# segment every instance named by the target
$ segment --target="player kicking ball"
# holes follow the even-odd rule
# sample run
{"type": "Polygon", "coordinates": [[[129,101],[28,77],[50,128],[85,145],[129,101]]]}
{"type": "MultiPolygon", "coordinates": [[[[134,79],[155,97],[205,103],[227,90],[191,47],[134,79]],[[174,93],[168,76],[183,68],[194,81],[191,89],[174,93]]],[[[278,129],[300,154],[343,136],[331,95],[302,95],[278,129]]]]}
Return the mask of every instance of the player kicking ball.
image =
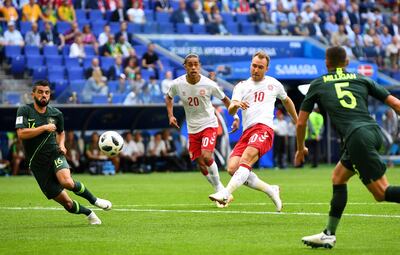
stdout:
{"type": "Polygon", "coordinates": [[[72,179],[68,163],[65,157],[66,152],[65,143],[64,120],[62,112],[54,107],[48,106],[50,98],[50,83],[45,80],[41,80],[34,83],[32,92],[33,104],[29,104],[19,107],[17,112],[16,123],[17,134],[19,138],[23,140],[26,156],[29,163],[29,168],[32,172],[42,191],[48,199],[52,199],[59,203],[69,212],[75,214],[83,214],[87,216],[89,224],[96,225],[101,224],[101,221],[93,211],[81,205],[76,201],[71,199],[64,189],[72,191],[77,195],[86,199],[92,204],[105,210],[110,210],[112,206],[110,201],[95,197],[81,182],[72,179]]]}
{"type": "MultiPolygon", "coordinates": [[[[189,151],[191,160],[196,161],[202,173],[217,192],[225,188],[220,180],[217,163],[213,160],[213,153],[216,144],[218,123],[214,108],[211,102],[211,96],[214,96],[221,100],[228,109],[230,104],[230,100],[218,86],[215,82],[200,74],[201,66],[199,56],[195,54],[190,54],[185,57],[183,65],[187,73],[179,77],[174,80],[167,94],[165,99],[170,125],[179,128],[177,121],[173,114],[173,98],[178,95],[183,103],[189,136],[189,151]]],[[[236,114],[233,124],[233,131],[237,130],[239,126],[239,118],[236,114]]],[[[225,203],[216,203],[218,207],[226,207],[233,198],[231,195],[225,203]]]]}
{"type": "Polygon", "coordinates": [[[242,109],[243,125],[243,134],[231,153],[228,163],[228,172],[232,177],[225,189],[209,196],[211,200],[221,203],[226,203],[233,192],[239,187],[244,184],[253,189],[263,192],[269,196],[275,205],[276,211],[280,212],[282,209],[282,202],[280,198],[280,189],[278,185],[271,185],[259,179],[257,175],[251,171],[253,165],[262,156],[272,148],[274,135],[273,128],[274,106],[277,97],[279,98],[295,123],[297,120],[297,115],[295,107],[292,101],[287,95],[282,84],[277,80],[271,77],[265,75],[268,69],[270,58],[266,53],[260,51],[253,56],[250,69],[251,73],[251,77],[245,81],[241,82],[235,86],[232,97],[232,101],[228,109],[230,114],[236,114],[238,109],[242,109]]]}

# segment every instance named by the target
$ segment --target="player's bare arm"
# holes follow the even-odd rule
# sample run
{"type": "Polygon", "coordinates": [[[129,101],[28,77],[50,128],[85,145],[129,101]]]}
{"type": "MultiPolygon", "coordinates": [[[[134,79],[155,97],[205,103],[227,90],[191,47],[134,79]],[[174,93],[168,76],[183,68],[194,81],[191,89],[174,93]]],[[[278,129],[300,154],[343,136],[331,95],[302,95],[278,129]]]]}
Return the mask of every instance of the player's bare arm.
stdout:
{"type": "Polygon", "coordinates": [[[249,103],[245,101],[242,101],[232,100],[230,105],[228,109],[229,114],[233,115],[236,114],[239,108],[243,110],[245,110],[249,108],[249,103]]]}
{"type": "Polygon", "coordinates": [[[67,152],[66,146],[65,148],[65,131],[60,132],[62,133],[57,133],[56,140],[57,138],[57,142],[59,146],[60,151],[61,151],[65,156],[67,152]]]}
{"type": "Polygon", "coordinates": [[[169,121],[169,125],[173,126],[177,128],[180,128],[178,124],[176,119],[173,114],[173,100],[168,94],[165,98],[165,101],[168,115],[169,121]]]}
{"type": "Polygon", "coordinates": [[[30,139],[35,137],[43,133],[44,132],[55,132],[56,130],[56,126],[53,124],[46,124],[48,125],[43,125],[36,128],[23,128],[17,129],[17,134],[20,139],[30,139]]]}
{"type": "Polygon", "coordinates": [[[291,117],[294,123],[297,123],[298,118],[294,103],[293,102],[290,97],[286,97],[286,99],[284,100],[282,100],[282,102],[285,108],[291,117]]]}
{"type": "Polygon", "coordinates": [[[304,144],[305,138],[307,123],[307,121],[309,117],[309,112],[304,111],[300,111],[299,116],[297,120],[296,127],[297,148],[297,150],[295,156],[295,165],[297,166],[301,165],[304,161],[305,154],[306,156],[308,152],[308,150],[305,146],[305,142],[304,144]]]}
{"type": "MultiPolygon", "coordinates": [[[[238,130],[240,125],[240,120],[237,114],[234,114],[234,120],[231,127],[233,129],[229,132],[232,133],[238,130]]],[[[227,97],[226,97],[221,100],[224,104],[227,109],[229,109],[229,107],[231,103],[230,99],[227,97]]]]}
{"type": "Polygon", "coordinates": [[[390,95],[386,98],[385,103],[389,106],[399,115],[400,115],[400,100],[395,97],[391,95],[390,95]]]}

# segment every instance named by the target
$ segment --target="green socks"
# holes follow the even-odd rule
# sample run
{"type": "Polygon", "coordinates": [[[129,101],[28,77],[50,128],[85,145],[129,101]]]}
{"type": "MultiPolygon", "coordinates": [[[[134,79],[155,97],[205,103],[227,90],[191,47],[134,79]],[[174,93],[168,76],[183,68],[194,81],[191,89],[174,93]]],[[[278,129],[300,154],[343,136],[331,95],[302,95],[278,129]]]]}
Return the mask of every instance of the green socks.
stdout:
{"type": "Polygon", "coordinates": [[[72,190],[75,194],[82,197],[86,199],[92,204],[94,204],[97,199],[84,185],[84,184],[78,181],[74,181],[75,185],[75,186],[72,190]]]}
{"type": "Polygon", "coordinates": [[[336,230],[343,212],[345,208],[347,201],[347,184],[342,184],[338,185],[333,185],[333,194],[331,202],[331,206],[329,214],[328,223],[326,228],[324,232],[329,235],[335,235],[336,230]]]}
{"type": "Polygon", "coordinates": [[[385,191],[385,201],[392,202],[400,203],[400,187],[398,186],[389,186],[385,191]]]}
{"type": "Polygon", "coordinates": [[[69,209],[65,207],[66,210],[71,213],[76,214],[85,214],[87,216],[92,212],[91,210],[79,204],[77,201],[73,200],[73,204],[71,208],[69,209]]]}

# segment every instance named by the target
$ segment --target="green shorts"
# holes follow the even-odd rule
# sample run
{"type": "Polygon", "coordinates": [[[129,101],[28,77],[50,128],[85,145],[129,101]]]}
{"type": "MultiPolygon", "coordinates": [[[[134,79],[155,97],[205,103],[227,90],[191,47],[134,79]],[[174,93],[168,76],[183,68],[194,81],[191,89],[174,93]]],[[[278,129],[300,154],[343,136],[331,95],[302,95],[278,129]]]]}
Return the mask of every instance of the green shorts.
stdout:
{"type": "Polygon", "coordinates": [[[46,160],[40,160],[42,161],[36,160],[31,162],[30,168],[34,175],[36,180],[38,183],[42,191],[48,199],[52,199],[59,195],[64,188],[60,184],[56,176],[56,172],[62,169],[70,168],[64,155],[59,155],[57,154],[52,161],[46,160]]]}
{"type": "Polygon", "coordinates": [[[369,126],[367,127],[361,127],[354,131],[349,137],[346,142],[343,154],[341,158],[341,162],[346,168],[359,174],[361,181],[366,185],[381,178],[386,173],[386,166],[379,156],[379,151],[383,143],[382,134],[379,127],[375,126],[369,126]]]}

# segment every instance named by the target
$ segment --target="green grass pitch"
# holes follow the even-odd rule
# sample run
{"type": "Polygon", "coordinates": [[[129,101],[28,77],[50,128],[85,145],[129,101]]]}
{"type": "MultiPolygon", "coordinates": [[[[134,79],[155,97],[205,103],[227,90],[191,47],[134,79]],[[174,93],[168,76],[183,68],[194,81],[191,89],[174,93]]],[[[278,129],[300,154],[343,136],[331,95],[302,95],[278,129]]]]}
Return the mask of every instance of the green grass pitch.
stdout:
{"type": "MultiPolygon", "coordinates": [[[[331,193],[330,175],[332,166],[324,166],[318,169],[254,170],[264,181],[281,186],[281,196],[284,202],[284,212],[280,214],[275,213],[273,204],[265,195],[243,186],[234,193],[235,200],[228,208],[219,209],[207,198],[213,191],[200,172],[178,173],[154,173],[147,175],[138,175],[128,174],[112,176],[100,176],[76,175],[75,178],[82,181],[95,195],[109,199],[113,202],[113,210],[107,212],[95,210],[103,222],[101,226],[89,226],[84,215],[71,215],[54,202],[46,200],[32,177],[0,178],[0,254],[168,254],[314,254],[400,254],[400,208],[398,204],[376,203],[357,177],[353,177],[348,186],[349,194],[348,204],[338,230],[336,247],[331,250],[309,248],[300,243],[301,236],[319,233],[325,226],[331,193]]],[[[389,179],[392,184],[400,184],[400,168],[390,168],[387,173],[389,179]]],[[[224,185],[229,179],[227,173],[222,171],[221,175],[224,185]]],[[[87,205],[86,201],[78,199],[82,204],[87,205]]],[[[73,199],[78,197],[71,193],[73,199]]]]}

